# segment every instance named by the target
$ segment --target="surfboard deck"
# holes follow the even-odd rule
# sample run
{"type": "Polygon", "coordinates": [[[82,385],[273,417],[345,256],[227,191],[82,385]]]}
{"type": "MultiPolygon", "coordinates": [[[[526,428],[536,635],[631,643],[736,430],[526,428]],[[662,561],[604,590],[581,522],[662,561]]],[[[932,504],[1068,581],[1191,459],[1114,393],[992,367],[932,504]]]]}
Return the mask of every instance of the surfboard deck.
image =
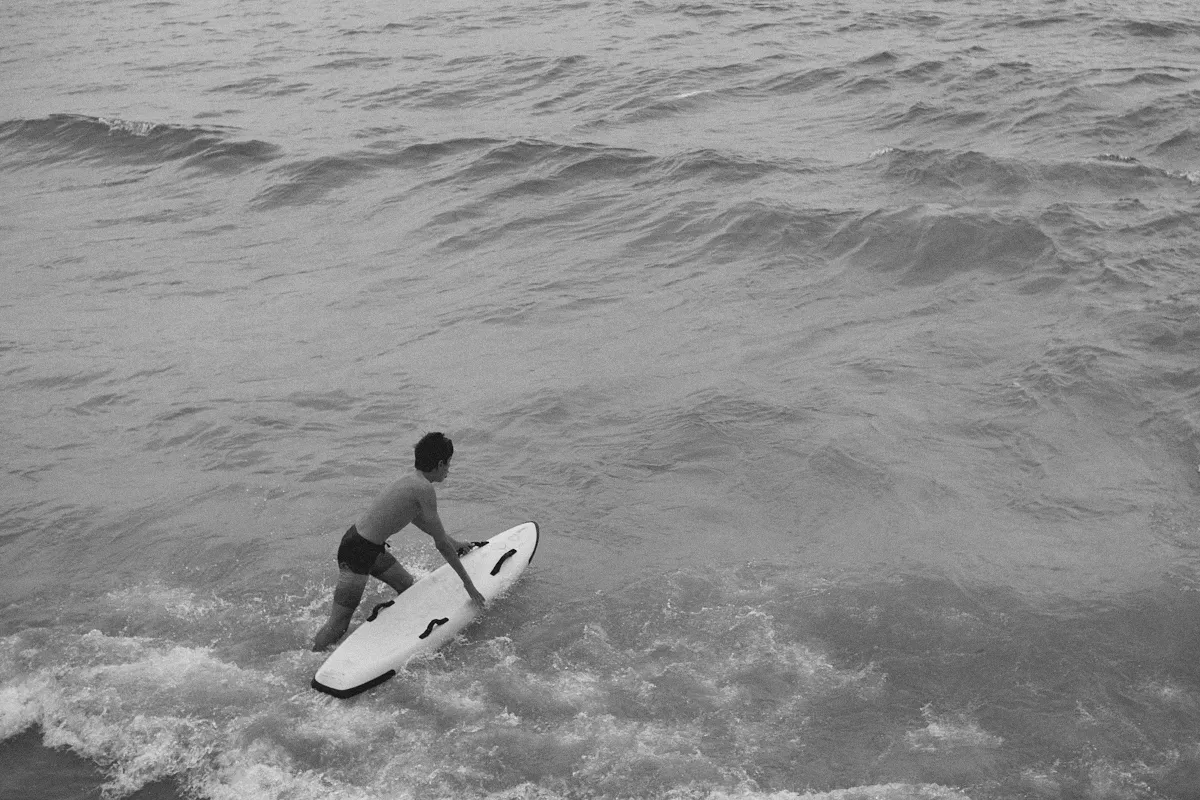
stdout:
{"type": "MultiPolygon", "coordinates": [[[[448,642],[482,613],[471,601],[459,577],[448,564],[444,564],[392,600],[376,606],[366,621],[348,635],[319,668],[312,681],[312,688],[340,698],[351,697],[385,682],[414,657],[432,652],[448,642]]],[[[462,564],[478,590],[489,604],[513,585],[533,558],[540,537],[536,522],[527,522],[495,535],[460,558],[462,564]]]]}

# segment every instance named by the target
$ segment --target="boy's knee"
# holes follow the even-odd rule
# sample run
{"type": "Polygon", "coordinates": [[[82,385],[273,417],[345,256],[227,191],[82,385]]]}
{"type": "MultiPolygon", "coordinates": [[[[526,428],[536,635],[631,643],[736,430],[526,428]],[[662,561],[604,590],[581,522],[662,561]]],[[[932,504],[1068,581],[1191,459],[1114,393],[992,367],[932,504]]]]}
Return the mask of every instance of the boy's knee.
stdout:
{"type": "Polygon", "coordinates": [[[365,580],[361,582],[354,582],[342,581],[336,586],[333,598],[334,604],[348,610],[351,615],[361,601],[365,588],[365,580]]]}
{"type": "Polygon", "coordinates": [[[414,580],[409,573],[397,564],[376,577],[380,580],[388,585],[399,594],[410,588],[414,584],[414,580]]]}

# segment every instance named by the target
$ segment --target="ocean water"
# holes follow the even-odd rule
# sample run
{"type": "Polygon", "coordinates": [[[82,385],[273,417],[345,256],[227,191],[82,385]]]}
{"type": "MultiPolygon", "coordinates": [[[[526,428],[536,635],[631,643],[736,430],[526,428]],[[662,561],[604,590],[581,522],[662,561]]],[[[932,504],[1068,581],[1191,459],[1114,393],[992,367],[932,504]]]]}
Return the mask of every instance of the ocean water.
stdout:
{"type": "MultiPolygon", "coordinates": [[[[502,1],[44,0],[0,6],[0,442],[0,798],[171,800],[1183,800],[1200,794],[1200,14],[1184,0],[818,0],[522,0],[502,1]],[[322,657],[306,649],[329,607],[337,539],[378,490],[410,465],[412,443],[425,431],[446,430],[458,451],[439,504],[453,535],[475,539],[534,518],[544,538],[523,582],[451,646],[363,696],[340,702],[308,688],[322,657]]],[[[440,562],[424,535],[401,533],[394,551],[419,574],[440,562]]]]}

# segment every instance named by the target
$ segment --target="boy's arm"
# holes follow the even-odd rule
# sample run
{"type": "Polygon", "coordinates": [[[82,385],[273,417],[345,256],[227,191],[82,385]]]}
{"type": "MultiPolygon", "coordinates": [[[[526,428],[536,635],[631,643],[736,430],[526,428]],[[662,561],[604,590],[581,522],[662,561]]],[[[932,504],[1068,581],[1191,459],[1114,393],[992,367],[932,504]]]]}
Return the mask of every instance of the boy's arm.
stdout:
{"type": "Polygon", "coordinates": [[[447,534],[437,512],[435,495],[430,491],[428,497],[420,498],[421,514],[413,520],[414,524],[433,539],[436,547],[450,566],[458,575],[472,600],[481,608],[485,605],[485,599],[475,586],[462,564],[457,551],[462,545],[447,534]]]}

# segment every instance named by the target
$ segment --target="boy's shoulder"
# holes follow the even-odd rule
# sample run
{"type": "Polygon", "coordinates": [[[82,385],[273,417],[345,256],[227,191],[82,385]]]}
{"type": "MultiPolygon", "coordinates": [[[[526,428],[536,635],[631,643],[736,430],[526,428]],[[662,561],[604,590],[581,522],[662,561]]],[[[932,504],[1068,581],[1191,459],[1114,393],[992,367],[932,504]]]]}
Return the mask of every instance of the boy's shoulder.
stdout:
{"type": "Polygon", "coordinates": [[[413,496],[426,496],[433,493],[433,487],[431,483],[415,472],[404,475],[400,478],[392,485],[392,489],[397,492],[413,496]]]}

